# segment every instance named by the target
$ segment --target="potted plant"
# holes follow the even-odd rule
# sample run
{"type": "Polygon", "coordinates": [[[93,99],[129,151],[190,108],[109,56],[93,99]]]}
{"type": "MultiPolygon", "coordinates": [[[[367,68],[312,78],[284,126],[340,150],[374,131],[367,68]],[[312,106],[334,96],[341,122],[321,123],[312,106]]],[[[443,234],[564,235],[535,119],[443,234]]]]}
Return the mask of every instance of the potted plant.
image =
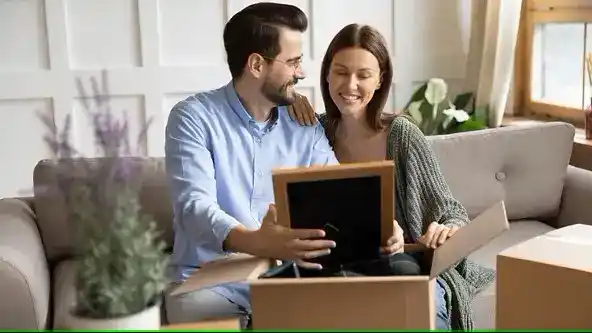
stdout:
{"type": "Polygon", "coordinates": [[[160,317],[161,295],[167,283],[165,270],[167,262],[164,242],[159,240],[160,234],[153,219],[142,212],[139,197],[142,175],[141,164],[132,161],[127,120],[118,121],[109,108],[106,78],[104,73],[102,86],[93,77],[92,84],[95,93],[89,98],[85,93],[81,81],[77,81],[86,112],[93,127],[93,133],[102,157],[97,159],[83,159],[69,140],[71,117],[67,117],[62,132],[58,131],[52,117],[41,116],[51,133],[45,137],[60,167],[56,179],[58,194],[62,196],[68,210],[67,215],[74,232],[75,278],[76,301],[64,322],[68,329],[128,329],[159,330],[161,324],[160,317]]]}
{"type": "Polygon", "coordinates": [[[487,128],[486,121],[487,108],[479,107],[475,107],[473,93],[469,92],[458,95],[452,102],[448,97],[448,87],[445,81],[439,78],[432,78],[417,89],[414,93],[404,109],[404,113],[412,119],[425,135],[435,135],[477,130],[487,128]]]}

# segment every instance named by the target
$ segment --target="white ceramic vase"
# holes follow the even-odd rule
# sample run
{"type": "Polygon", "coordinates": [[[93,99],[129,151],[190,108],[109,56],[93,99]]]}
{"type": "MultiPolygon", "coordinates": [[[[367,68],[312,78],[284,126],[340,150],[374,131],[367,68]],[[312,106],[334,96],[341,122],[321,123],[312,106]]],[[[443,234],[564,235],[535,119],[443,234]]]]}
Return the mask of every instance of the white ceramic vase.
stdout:
{"type": "Polygon", "coordinates": [[[161,320],[160,303],[153,306],[133,315],[114,318],[97,319],[91,318],[85,318],[74,315],[70,312],[66,317],[64,322],[66,329],[75,330],[157,330],[161,329],[161,320]]]}

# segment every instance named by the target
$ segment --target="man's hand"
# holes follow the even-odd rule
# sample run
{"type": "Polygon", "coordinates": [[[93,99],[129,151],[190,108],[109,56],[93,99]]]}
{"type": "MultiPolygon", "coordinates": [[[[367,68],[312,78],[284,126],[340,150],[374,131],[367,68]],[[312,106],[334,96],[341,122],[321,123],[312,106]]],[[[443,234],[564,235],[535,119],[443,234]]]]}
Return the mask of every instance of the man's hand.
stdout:
{"type": "Polygon", "coordinates": [[[393,235],[387,240],[387,245],[381,248],[381,253],[386,254],[390,254],[399,253],[403,252],[404,248],[404,239],[403,230],[395,219],[393,222],[393,235]]]}
{"type": "Polygon", "coordinates": [[[446,240],[454,235],[458,231],[459,227],[457,226],[453,226],[449,227],[436,222],[432,222],[429,226],[425,234],[421,236],[418,240],[418,242],[429,248],[434,249],[443,244],[446,240]]]}
{"type": "Polygon", "coordinates": [[[275,205],[271,204],[266,215],[263,220],[260,229],[254,233],[253,241],[256,242],[257,255],[265,257],[283,260],[294,260],[299,266],[312,269],[322,269],[321,265],[314,263],[307,262],[306,260],[329,254],[336,245],[334,241],[329,240],[319,239],[325,237],[325,231],[321,229],[292,229],[277,225],[275,205]]]}
{"type": "Polygon", "coordinates": [[[306,97],[298,94],[294,94],[296,95],[295,102],[291,105],[288,106],[288,110],[290,117],[301,125],[306,126],[304,125],[310,126],[316,123],[317,121],[316,113],[306,97]]]}

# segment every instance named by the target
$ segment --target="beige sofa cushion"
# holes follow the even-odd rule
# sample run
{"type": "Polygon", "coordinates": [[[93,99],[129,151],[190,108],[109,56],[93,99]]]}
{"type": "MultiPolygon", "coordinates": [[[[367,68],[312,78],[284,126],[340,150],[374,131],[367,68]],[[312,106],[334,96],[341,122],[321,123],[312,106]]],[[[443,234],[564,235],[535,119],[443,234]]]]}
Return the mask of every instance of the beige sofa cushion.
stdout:
{"type": "MultiPolygon", "coordinates": [[[[495,268],[497,254],[506,249],[529,239],[555,229],[544,223],[533,220],[522,220],[511,223],[509,230],[493,240],[485,246],[474,252],[469,257],[469,259],[490,268],[495,268]]],[[[495,329],[495,282],[478,294],[473,303],[472,307],[476,329],[495,329]]]]}
{"type": "Polygon", "coordinates": [[[56,268],[53,275],[53,320],[53,329],[67,329],[66,322],[66,317],[68,313],[73,307],[76,301],[75,278],[75,262],[71,260],[65,260],[60,262],[56,268]]]}
{"type": "Polygon", "coordinates": [[[487,267],[495,269],[496,267],[497,254],[510,247],[555,229],[547,224],[534,220],[522,220],[518,221],[514,221],[510,224],[510,228],[507,232],[503,233],[484,246],[474,252],[468,257],[469,259],[487,267]]]}
{"type": "Polygon", "coordinates": [[[567,168],[570,159],[575,131],[574,126],[564,123],[552,122],[542,124],[507,127],[439,136],[428,137],[439,159],[442,171],[453,193],[463,204],[472,218],[495,202],[504,199],[509,220],[526,219],[543,219],[553,217],[558,213],[567,168]]]}
{"type": "MultiPolygon", "coordinates": [[[[55,189],[57,185],[55,175],[57,171],[64,167],[64,163],[58,164],[51,160],[42,160],[37,165],[34,170],[35,205],[39,228],[42,235],[47,257],[51,261],[57,260],[69,257],[72,253],[71,233],[72,229],[66,218],[65,204],[60,195],[56,195],[55,189]]],[[[126,161],[132,166],[142,165],[145,171],[140,195],[142,208],[145,213],[149,214],[157,221],[159,229],[163,232],[162,238],[171,246],[172,242],[172,207],[167,186],[164,162],[164,158],[127,157],[126,161]]],[[[86,161],[95,165],[101,161],[100,159],[90,159],[86,161]]],[[[84,177],[83,168],[76,167],[80,177],[84,177]]]]}
{"type": "Polygon", "coordinates": [[[11,329],[32,330],[45,329],[49,310],[50,288],[49,272],[37,226],[34,220],[34,213],[29,205],[24,201],[13,199],[0,199],[0,329],[11,329]]]}

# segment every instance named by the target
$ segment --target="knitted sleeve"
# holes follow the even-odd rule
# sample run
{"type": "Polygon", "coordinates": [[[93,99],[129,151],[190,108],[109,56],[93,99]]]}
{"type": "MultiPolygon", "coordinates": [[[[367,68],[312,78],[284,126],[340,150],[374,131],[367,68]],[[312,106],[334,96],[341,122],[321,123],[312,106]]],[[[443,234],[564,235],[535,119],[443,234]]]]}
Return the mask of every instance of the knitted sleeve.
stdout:
{"type": "Polygon", "coordinates": [[[396,117],[391,125],[388,142],[391,158],[394,158],[397,171],[397,181],[402,183],[398,187],[404,193],[400,199],[404,200],[406,222],[416,235],[424,233],[428,225],[432,222],[436,222],[446,225],[456,225],[461,226],[469,222],[468,214],[460,202],[454,198],[441,172],[438,160],[432,149],[431,145],[417,126],[405,117],[396,117]]]}

